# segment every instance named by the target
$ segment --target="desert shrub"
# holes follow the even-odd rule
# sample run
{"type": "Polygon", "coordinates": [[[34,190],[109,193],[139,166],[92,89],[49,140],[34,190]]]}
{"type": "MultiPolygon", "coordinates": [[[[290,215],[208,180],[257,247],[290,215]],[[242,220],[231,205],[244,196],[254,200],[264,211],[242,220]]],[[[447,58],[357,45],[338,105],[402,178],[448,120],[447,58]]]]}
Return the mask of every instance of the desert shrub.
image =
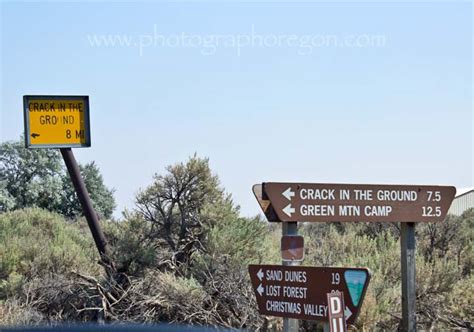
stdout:
{"type": "Polygon", "coordinates": [[[136,210],[124,213],[124,220],[105,224],[105,231],[114,251],[114,259],[117,264],[118,272],[126,274],[130,278],[126,296],[120,306],[114,306],[112,315],[126,320],[163,321],[178,321],[197,324],[206,324],[257,329],[264,324],[264,319],[257,314],[254,295],[248,275],[248,263],[279,262],[279,241],[270,230],[267,223],[258,218],[251,219],[239,217],[239,211],[228,194],[220,186],[218,177],[210,171],[207,159],[201,159],[194,156],[186,162],[169,166],[164,175],[155,175],[153,184],[138,194],[136,210]],[[188,306],[184,300],[186,296],[197,297],[197,301],[188,306]],[[151,291],[140,290],[145,284],[153,289],[152,299],[146,300],[151,291]],[[122,306],[132,308],[122,314],[122,306]]]}
{"type": "Polygon", "coordinates": [[[416,262],[417,312],[417,324],[423,328],[432,329],[446,329],[456,327],[446,323],[445,316],[450,315],[448,306],[450,293],[452,292],[457,282],[462,276],[455,260],[450,260],[447,258],[437,259],[430,262],[421,254],[418,254],[416,262]]]}
{"type": "Polygon", "coordinates": [[[24,282],[36,278],[42,278],[48,275],[62,274],[73,270],[84,271],[90,273],[98,273],[99,267],[96,263],[98,256],[90,235],[82,233],[74,224],[68,224],[60,215],[36,208],[30,208],[0,214],[0,241],[2,245],[0,249],[0,299],[15,295],[19,288],[24,282]]]}
{"type": "MultiPolygon", "coordinates": [[[[368,267],[372,273],[370,284],[355,328],[361,330],[370,330],[377,328],[384,330],[396,330],[400,324],[401,314],[401,281],[399,236],[394,225],[380,228],[376,234],[373,227],[362,224],[335,225],[329,224],[310,224],[305,226],[303,231],[306,236],[306,256],[305,265],[322,266],[341,266],[368,267]]],[[[444,223],[432,224],[417,224],[416,280],[417,284],[417,322],[420,329],[439,329],[468,328],[471,324],[468,317],[472,317],[470,307],[474,300],[474,293],[469,291],[468,282],[473,279],[470,275],[473,237],[472,226],[473,220],[472,211],[468,211],[461,217],[449,216],[444,223]],[[465,286],[466,292],[461,295],[460,290],[465,286]]]]}
{"type": "Polygon", "coordinates": [[[399,259],[400,251],[398,243],[389,230],[384,231],[376,237],[368,235],[358,235],[359,227],[346,227],[342,233],[341,229],[330,224],[310,224],[304,228],[306,252],[305,265],[322,266],[368,267],[372,274],[370,284],[358,319],[355,326],[360,329],[370,329],[376,326],[386,329],[396,328],[397,321],[393,319],[400,311],[399,299],[400,295],[400,266],[399,259]]]}
{"type": "Polygon", "coordinates": [[[21,326],[36,325],[43,324],[45,321],[45,316],[41,313],[28,304],[27,304],[21,299],[16,298],[12,298],[5,302],[0,302],[0,326],[13,326],[17,325],[21,326]]]}
{"type": "Polygon", "coordinates": [[[152,224],[136,213],[127,213],[121,223],[107,223],[106,228],[107,234],[112,241],[115,252],[116,261],[130,277],[130,284],[122,304],[111,309],[120,320],[144,321],[171,321],[200,324],[257,329],[264,324],[264,319],[258,315],[253,291],[250,284],[247,267],[251,263],[269,263],[279,261],[278,242],[273,240],[273,234],[269,231],[268,224],[258,218],[253,219],[239,218],[234,207],[227,200],[221,205],[206,206],[201,213],[208,221],[201,230],[200,244],[186,264],[175,265],[166,263],[166,258],[173,257],[168,245],[163,245],[161,237],[153,238],[151,231],[152,224]],[[121,307],[128,306],[129,310],[124,311],[121,307]]]}
{"type": "Polygon", "coordinates": [[[457,280],[453,286],[453,290],[448,295],[448,302],[444,319],[457,326],[464,326],[468,329],[473,329],[474,327],[473,321],[474,313],[474,276],[470,275],[469,277],[457,280]]]}
{"type": "Polygon", "coordinates": [[[205,243],[205,253],[209,255],[210,261],[218,256],[225,256],[234,263],[243,266],[254,263],[274,263],[280,260],[279,255],[279,243],[272,243],[271,238],[271,234],[268,229],[268,223],[258,218],[253,219],[233,217],[222,219],[222,220],[209,229],[205,243]]]}
{"type": "Polygon", "coordinates": [[[105,278],[98,279],[75,272],[70,272],[63,274],[49,274],[34,278],[24,281],[14,295],[6,299],[3,303],[3,316],[0,316],[0,324],[5,325],[16,325],[53,324],[57,322],[66,321],[86,322],[95,321],[102,319],[107,308],[102,296],[106,292],[106,287],[110,287],[105,278]],[[20,313],[25,313],[27,316],[19,317],[20,313]]]}
{"type": "Polygon", "coordinates": [[[151,231],[151,224],[142,218],[140,214],[125,212],[123,220],[104,223],[104,232],[112,249],[113,259],[117,266],[118,272],[124,272],[132,276],[139,276],[143,274],[146,269],[154,266],[157,260],[159,254],[153,239],[150,235],[151,231]]]}
{"type": "Polygon", "coordinates": [[[279,243],[273,240],[268,224],[257,218],[251,219],[230,217],[222,220],[209,229],[203,249],[194,255],[191,269],[192,274],[211,298],[219,316],[216,322],[221,325],[230,327],[245,328],[252,330],[259,330],[270,323],[266,319],[258,315],[254,292],[251,286],[248,270],[248,264],[271,264],[279,261],[279,243]]]}
{"type": "Polygon", "coordinates": [[[158,319],[163,321],[174,322],[184,322],[198,324],[204,324],[212,322],[213,311],[211,298],[202,288],[200,284],[193,278],[177,277],[174,274],[166,272],[165,273],[155,272],[155,277],[157,281],[158,288],[154,294],[150,294],[150,299],[146,300],[150,303],[157,301],[160,305],[159,315],[158,319]]]}
{"type": "Polygon", "coordinates": [[[472,209],[465,211],[461,217],[461,221],[462,225],[459,232],[460,238],[459,242],[454,244],[458,246],[458,250],[456,251],[458,264],[462,270],[463,276],[470,277],[474,268],[474,207],[472,209]]]}
{"type": "Polygon", "coordinates": [[[203,159],[195,156],[190,158],[186,162],[168,166],[164,175],[155,174],[152,185],[140,191],[136,198],[136,213],[149,223],[149,232],[145,236],[165,253],[170,253],[169,257],[160,257],[160,267],[174,269],[180,266],[185,269],[193,252],[199,249],[204,233],[204,229],[218,220],[212,220],[213,215],[205,212],[209,210],[213,212],[212,206],[216,206],[218,212],[223,211],[227,208],[233,209],[232,201],[220,186],[218,177],[210,169],[208,159],[203,159]]]}

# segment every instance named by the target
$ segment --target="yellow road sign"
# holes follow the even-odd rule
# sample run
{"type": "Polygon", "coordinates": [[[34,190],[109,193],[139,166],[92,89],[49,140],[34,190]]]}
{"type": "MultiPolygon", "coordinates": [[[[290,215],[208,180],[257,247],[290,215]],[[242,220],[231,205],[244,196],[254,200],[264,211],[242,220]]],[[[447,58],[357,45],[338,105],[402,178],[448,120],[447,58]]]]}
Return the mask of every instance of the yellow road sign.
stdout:
{"type": "Polygon", "coordinates": [[[27,148],[54,148],[77,147],[90,147],[90,141],[89,100],[88,96],[24,96],[25,143],[27,148]]]}

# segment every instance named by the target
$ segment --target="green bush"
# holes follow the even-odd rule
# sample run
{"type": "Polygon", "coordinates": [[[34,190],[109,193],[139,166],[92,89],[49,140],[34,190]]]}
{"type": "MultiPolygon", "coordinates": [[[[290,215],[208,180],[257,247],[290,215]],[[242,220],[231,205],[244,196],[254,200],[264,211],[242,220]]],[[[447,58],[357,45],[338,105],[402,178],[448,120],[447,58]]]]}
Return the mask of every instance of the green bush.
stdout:
{"type": "Polygon", "coordinates": [[[90,234],[85,234],[74,224],[69,224],[60,215],[37,208],[30,208],[0,214],[0,256],[0,300],[4,300],[8,296],[13,296],[20,286],[26,281],[30,279],[69,272],[74,270],[92,274],[99,274],[100,268],[97,264],[98,255],[90,234]]]}
{"type": "Polygon", "coordinates": [[[244,267],[250,264],[267,263],[265,264],[275,263],[281,260],[279,256],[279,242],[274,243],[267,226],[268,224],[257,218],[253,219],[241,218],[236,217],[222,220],[209,229],[205,246],[205,252],[209,257],[220,256],[225,256],[234,263],[244,267]]]}
{"type": "Polygon", "coordinates": [[[113,251],[113,259],[116,264],[119,271],[135,276],[139,276],[143,275],[145,269],[153,267],[157,261],[158,251],[155,247],[153,239],[149,237],[151,230],[151,224],[143,219],[139,214],[126,212],[124,215],[125,218],[119,222],[115,221],[104,223],[104,231],[113,251]]]}
{"type": "Polygon", "coordinates": [[[229,327],[244,328],[251,330],[256,330],[263,327],[267,319],[258,314],[254,293],[250,281],[248,270],[248,264],[269,264],[281,262],[279,250],[279,241],[275,241],[274,234],[269,230],[268,223],[256,218],[251,219],[228,215],[207,230],[202,250],[196,252],[192,257],[190,272],[212,300],[212,307],[215,312],[215,323],[229,327]],[[224,322],[219,322],[219,317],[223,318],[224,322]]]}
{"type": "Polygon", "coordinates": [[[399,259],[400,251],[398,242],[387,229],[375,237],[364,235],[358,235],[360,229],[366,225],[348,225],[341,231],[340,226],[328,224],[317,224],[309,225],[304,229],[306,253],[305,265],[316,266],[355,267],[366,267],[370,269],[372,275],[368,290],[361,311],[360,316],[356,323],[356,327],[360,329],[373,329],[378,323],[380,328],[389,329],[394,329],[393,315],[397,315],[400,311],[400,266],[399,259]]]}
{"type": "MultiPolygon", "coordinates": [[[[24,145],[24,139],[16,141],[8,141],[0,144],[0,212],[31,207],[38,207],[59,213],[70,219],[74,219],[82,215],[82,209],[68,173],[57,149],[26,149],[24,145]]],[[[115,201],[113,195],[114,191],[106,187],[99,169],[95,162],[91,162],[84,165],[79,164],[80,170],[94,207],[98,214],[106,218],[110,218],[115,207],[115,201]]]]}

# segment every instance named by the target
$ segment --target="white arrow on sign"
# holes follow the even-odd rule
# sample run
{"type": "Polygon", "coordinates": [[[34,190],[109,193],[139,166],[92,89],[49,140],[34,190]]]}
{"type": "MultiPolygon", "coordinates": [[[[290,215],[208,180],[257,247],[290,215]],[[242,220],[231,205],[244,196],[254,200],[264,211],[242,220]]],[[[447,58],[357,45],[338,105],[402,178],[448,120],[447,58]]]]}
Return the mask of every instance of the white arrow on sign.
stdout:
{"type": "Polygon", "coordinates": [[[294,193],[291,189],[291,187],[288,188],[281,194],[289,200],[291,201],[291,198],[295,196],[295,191],[294,193]]]}
{"type": "Polygon", "coordinates": [[[264,291],[264,287],[263,289],[262,285],[261,283],[257,289],[257,291],[260,295],[261,297],[264,291]]]}
{"type": "Polygon", "coordinates": [[[352,315],[352,313],[350,309],[346,306],[344,311],[345,319],[346,320],[348,320],[352,315]]]}
{"type": "Polygon", "coordinates": [[[282,211],[287,215],[290,217],[291,217],[292,213],[296,212],[295,211],[295,209],[291,207],[291,204],[288,204],[282,211]]]}
{"type": "Polygon", "coordinates": [[[263,277],[264,277],[264,274],[262,270],[263,269],[260,269],[257,274],[257,278],[258,277],[261,282],[263,277]]]}

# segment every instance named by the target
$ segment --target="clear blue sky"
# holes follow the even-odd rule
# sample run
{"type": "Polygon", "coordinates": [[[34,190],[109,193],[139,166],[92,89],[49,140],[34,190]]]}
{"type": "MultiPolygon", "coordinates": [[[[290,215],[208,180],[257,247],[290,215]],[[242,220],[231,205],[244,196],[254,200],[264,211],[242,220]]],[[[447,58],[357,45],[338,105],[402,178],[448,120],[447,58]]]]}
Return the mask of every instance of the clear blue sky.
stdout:
{"type": "Polygon", "coordinates": [[[226,3],[205,2],[185,3],[23,3],[1,2],[1,60],[0,137],[2,141],[18,138],[23,131],[22,98],[23,94],[81,94],[90,95],[92,148],[74,150],[80,162],[95,160],[101,169],[107,185],[116,189],[117,216],[124,207],[133,207],[133,198],[138,189],[150,184],[154,173],[163,171],[166,165],[185,160],[194,153],[209,157],[212,168],[246,216],[260,212],[251,191],[252,184],[267,181],[429,184],[452,184],[462,188],[473,185],[472,47],[472,3],[427,2],[415,4],[405,3],[226,3]],[[129,38],[114,46],[94,43],[102,38],[129,38]],[[253,43],[237,48],[236,39],[254,38],[253,43]],[[193,38],[191,42],[177,39],[184,34],[193,38]],[[285,36],[295,35],[291,42],[285,36]],[[154,36],[161,38],[153,44],[154,36]]]}

